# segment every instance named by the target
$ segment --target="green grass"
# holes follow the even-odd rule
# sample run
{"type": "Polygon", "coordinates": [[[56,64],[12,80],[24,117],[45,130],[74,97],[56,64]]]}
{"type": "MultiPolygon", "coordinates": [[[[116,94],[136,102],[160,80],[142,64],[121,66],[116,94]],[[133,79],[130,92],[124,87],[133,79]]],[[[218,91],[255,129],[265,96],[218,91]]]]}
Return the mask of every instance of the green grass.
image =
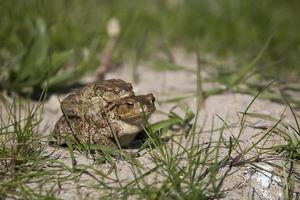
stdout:
{"type": "Polygon", "coordinates": [[[186,96],[178,96],[158,101],[172,103],[180,109],[183,116],[172,109],[165,115],[165,119],[150,126],[146,131],[148,138],[137,154],[131,155],[120,149],[115,151],[105,147],[86,144],[69,145],[64,151],[68,152],[70,163],[66,164],[49,144],[47,139],[39,136],[38,127],[41,121],[43,102],[36,106],[26,106],[21,99],[1,104],[0,145],[0,198],[43,199],[58,199],[64,184],[75,183],[79,189],[82,176],[89,176],[96,183],[81,186],[94,189],[104,198],[173,199],[214,199],[226,196],[228,190],[223,187],[225,182],[242,166],[253,166],[258,168],[257,163],[261,162],[278,169],[283,173],[273,173],[283,180],[281,184],[285,200],[295,198],[296,183],[300,183],[300,176],[295,167],[299,162],[300,154],[299,119],[293,110],[299,108],[300,101],[290,93],[300,91],[299,85],[285,84],[284,80],[299,82],[300,26],[299,0],[254,2],[249,0],[201,1],[188,0],[120,1],[77,0],[73,1],[59,0],[48,1],[42,0],[32,0],[22,1],[10,0],[0,4],[0,89],[28,95],[32,93],[42,94],[45,88],[52,92],[78,82],[85,74],[94,70],[100,65],[104,49],[109,39],[106,32],[107,21],[112,17],[116,17],[121,23],[121,34],[113,54],[113,64],[128,63],[132,65],[134,80],[138,81],[137,68],[140,62],[144,62],[155,70],[184,71],[194,74],[201,74],[201,71],[218,71],[205,81],[198,77],[200,87],[203,81],[221,83],[224,87],[201,92],[202,98],[228,91],[251,94],[255,97],[242,114],[241,121],[234,124],[240,128],[237,136],[225,137],[225,132],[230,132],[233,125],[220,118],[223,124],[220,128],[213,125],[209,131],[196,126],[198,117],[200,97],[195,101],[198,106],[196,111],[177,103],[182,99],[199,97],[199,91],[186,96]],[[294,123],[287,123],[283,117],[279,119],[260,113],[253,113],[248,111],[258,97],[286,104],[294,118],[294,123]],[[245,149],[240,138],[246,127],[251,125],[247,119],[267,120],[272,126],[255,128],[262,128],[261,138],[245,149]],[[172,51],[174,47],[182,47],[190,53],[195,53],[199,49],[198,71],[176,63],[172,51]],[[118,173],[118,164],[120,160],[128,163],[131,169],[130,180],[121,180],[118,173]],[[153,165],[148,168],[134,157],[139,153],[147,153],[150,157],[153,165]],[[267,146],[268,141],[272,136],[280,137],[283,142],[271,147],[267,146]],[[91,165],[78,163],[79,156],[95,160],[91,165]],[[216,59],[212,64],[203,59],[207,53],[212,53],[216,59]],[[107,174],[101,168],[104,163],[111,166],[107,174]],[[223,61],[231,58],[235,61],[229,65],[223,65],[223,61]],[[201,66],[203,60],[205,64],[210,64],[213,69],[206,69],[201,66]],[[213,136],[205,141],[200,137],[208,133],[213,136]],[[280,80],[265,87],[269,79],[280,80]],[[270,161],[270,157],[279,159],[281,164],[270,161]],[[92,152],[102,151],[101,158],[92,152]],[[118,183],[114,185],[107,182],[118,183]]]}
{"type": "MultiPolygon", "coordinates": [[[[0,169],[0,194],[1,198],[13,197],[25,199],[58,199],[61,188],[70,183],[81,183],[75,187],[85,187],[97,191],[100,196],[108,199],[112,198],[163,199],[214,199],[225,197],[232,188],[224,188],[226,181],[242,167],[251,165],[259,170],[266,171],[257,164],[263,163],[279,169],[282,173],[269,172],[282,179],[281,186],[286,199],[291,199],[295,197],[295,187],[300,181],[300,176],[294,167],[299,164],[299,130],[298,119],[291,106],[287,104],[294,117],[295,123],[286,123],[284,118],[279,119],[263,114],[249,112],[258,97],[266,91],[266,86],[249,104],[242,113],[241,121],[232,126],[223,119],[219,118],[224,124],[220,127],[215,127],[213,121],[210,130],[204,130],[196,126],[198,118],[199,103],[196,114],[187,106],[179,106],[182,114],[178,114],[176,109],[172,108],[169,113],[165,113],[167,118],[150,126],[146,131],[148,138],[139,153],[147,153],[150,157],[152,164],[144,164],[122,150],[115,156],[102,150],[103,158],[96,159],[93,164],[77,163],[78,156],[83,156],[91,160],[95,155],[89,151],[84,152],[84,148],[80,149],[70,145],[64,151],[69,151],[70,163],[61,160],[54,150],[49,153],[49,143],[39,136],[37,129],[40,122],[40,115],[42,111],[42,104],[35,106],[27,106],[18,101],[6,102],[1,120],[0,169]],[[244,133],[244,129],[251,124],[247,121],[254,118],[269,121],[271,125],[266,127],[256,127],[263,129],[256,142],[246,148],[240,138],[244,133]],[[123,180],[119,177],[118,166],[119,159],[127,162],[130,169],[129,180],[123,180]],[[270,147],[266,144],[273,135],[280,137],[283,142],[270,147]],[[238,135],[225,136],[225,132],[231,132],[232,127],[239,127],[238,135]],[[100,168],[107,161],[112,168],[106,173],[100,168]],[[81,181],[82,176],[89,176],[94,182],[89,184],[81,181]],[[285,164],[281,165],[274,161],[275,158],[285,164]],[[211,137],[204,139],[204,133],[211,137]],[[115,178],[109,177],[113,173],[115,178]],[[25,110],[23,115],[19,114],[25,110]],[[109,184],[110,182],[119,184],[109,184]]],[[[196,104],[200,99],[195,99],[196,104]]]]}
{"type": "Polygon", "coordinates": [[[98,171],[91,166],[76,164],[78,165],[70,165],[61,159],[59,154],[55,153],[53,149],[49,148],[49,138],[41,136],[41,133],[37,130],[41,121],[42,106],[41,102],[37,105],[29,104],[19,101],[10,102],[6,101],[1,104],[0,152],[0,199],[10,198],[33,199],[60,199],[56,197],[61,190],[60,185],[71,181],[76,183],[83,174],[89,176],[100,184],[102,183],[99,177],[107,177],[100,171],[98,171]],[[92,171],[99,176],[92,175],[88,170],[92,171]]]}
{"type": "MultiPolygon", "coordinates": [[[[0,9],[1,24],[0,46],[1,87],[9,90],[23,93],[40,92],[47,85],[50,90],[72,84],[77,81],[87,72],[96,68],[101,62],[101,56],[108,40],[106,31],[107,21],[112,17],[116,17],[121,23],[121,34],[113,55],[113,63],[130,62],[135,70],[139,62],[155,60],[156,53],[162,53],[168,62],[174,60],[171,49],[179,46],[194,51],[196,41],[202,54],[211,53],[217,55],[217,59],[236,58],[233,69],[239,69],[241,63],[251,59],[263,46],[270,39],[269,45],[260,61],[254,64],[260,69],[260,74],[267,78],[298,80],[299,74],[299,47],[300,43],[299,2],[295,0],[281,1],[268,0],[261,2],[235,0],[217,1],[196,1],[192,0],[180,1],[159,0],[151,1],[99,1],[91,0],[87,1],[77,0],[70,2],[65,0],[61,1],[30,0],[25,2],[12,0],[1,4],[0,9]],[[265,69],[266,64],[278,62],[270,68],[265,69]]],[[[224,71],[228,71],[228,66],[223,66],[224,71]]],[[[138,78],[133,73],[133,77],[138,78]]]]}

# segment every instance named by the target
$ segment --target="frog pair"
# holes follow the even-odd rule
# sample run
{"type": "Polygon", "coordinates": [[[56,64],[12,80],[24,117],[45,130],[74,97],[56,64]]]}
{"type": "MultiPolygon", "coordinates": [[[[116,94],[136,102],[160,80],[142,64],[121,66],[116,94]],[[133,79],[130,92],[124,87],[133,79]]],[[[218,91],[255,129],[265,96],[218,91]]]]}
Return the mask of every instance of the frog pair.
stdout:
{"type": "Polygon", "coordinates": [[[66,143],[66,137],[71,137],[77,141],[92,144],[99,144],[111,147],[116,147],[117,142],[122,147],[128,146],[134,139],[137,133],[142,130],[151,114],[155,111],[154,97],[153,94],[141,95],[135,96],[132,85],[120,79],[110,79],[96,84],[87,86],[77,93],[71,94],[61,101],[61,109],[63,114],[57,122],[54,128],[53,134],[57,141],[58,146],[66,143]]]}

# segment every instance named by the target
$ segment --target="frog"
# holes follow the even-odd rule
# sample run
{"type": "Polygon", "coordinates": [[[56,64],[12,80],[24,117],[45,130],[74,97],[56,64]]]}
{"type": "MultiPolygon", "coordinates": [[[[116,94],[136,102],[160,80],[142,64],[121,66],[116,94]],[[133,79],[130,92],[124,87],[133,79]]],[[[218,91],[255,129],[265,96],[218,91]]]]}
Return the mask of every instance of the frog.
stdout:
{"type": "Polygon", "coordinates": [[[55,126],[53,131],[53,135],[56,139],[57,144],[60,145],[66,144],[66,138],[70,137],[70,138],[74,139],[80,143],[98,145],[103,145],[116,148],[119,147],[128,147],[135,138],[137,134],[147,126],[147,122],[152,113],[156,111],[155,104],[155,99],[152,93],[144,95],[130,96],[107,102],[105,105],[102,105],[100,110],[87,111],[89,112],[93,112],[92,116],[97,116],[97,121],[93,120],[89,117],[85,116],[64,115],[60,117],[55,126]]]}

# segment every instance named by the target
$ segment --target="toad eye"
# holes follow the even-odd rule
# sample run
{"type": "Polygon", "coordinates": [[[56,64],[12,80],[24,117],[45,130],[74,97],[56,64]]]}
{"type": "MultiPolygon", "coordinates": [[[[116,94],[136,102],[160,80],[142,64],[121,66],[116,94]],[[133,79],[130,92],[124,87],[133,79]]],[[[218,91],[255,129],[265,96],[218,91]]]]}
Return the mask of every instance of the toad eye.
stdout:
{"type": "Polygon", "coordinates": [[[110,87],[107,87],[106,89],[107,91],[111,91],[114,90],[110,87]]]}
{"type": "Polygon", "coordinates": [[[128,108],[133,108],[134,106],[134,102],[132,101],[127,101],[126,103],[128,108]]]}
{"type": "Polygon", "coordinates": [[[116,93],[120,93],[120,88],[114,88],[114,92],[116,93]]]}
{"type": "Polygon", "coordinates": [[[97,94],[101,94],[105,89],[102,85],[96,85],[93,87],[93,91],[97,94]]]}

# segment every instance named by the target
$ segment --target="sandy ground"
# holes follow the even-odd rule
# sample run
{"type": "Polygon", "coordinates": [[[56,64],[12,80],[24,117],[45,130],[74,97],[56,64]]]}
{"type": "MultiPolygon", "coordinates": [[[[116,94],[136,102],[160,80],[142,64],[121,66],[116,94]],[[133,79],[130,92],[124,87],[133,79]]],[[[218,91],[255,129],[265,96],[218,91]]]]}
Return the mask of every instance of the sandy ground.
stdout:
{"type": "MultiPolygon", "coordinates": [[[[136,94],[140,94],[153,93],[157,100],[157,112],[150,118],[151,122],[155,122],[166,118],[158,112],[163,111],[167,112],[178,103],[162,103],[162,101],[173,96],[181,96],[189,94],[196,90],[196,77],[193,73],[181,71],[172,71],[165,72],[157,71],[146,66],[139,66],[138,71],[139,79],[139,83],[133,85],[136,94]]],[[[279,185],[281,182],[280,178],[274,177],[267,173],[261,173],[257,168],[252,165],[236,167],[237,172],[226,179],[224,185],[224,189],[230,189],[224,199],[283,199],[283,190],[279,185]]],[[[214,122],[214,127],[220,127],[225,124],[220,118],[224,120],[229,124],[239,123],[241,115],[238,113],[244,111],[254,97],[247,95],[229,93],[211,96],[205,100],[205,108],[200,110],[198,123],[198,128],[210,129],[212,122],[214,122]]],[[[95,180],[87,175],[83,175],[78,183],[67,183],[63,185],[58,196],[64,199],[98,199],[100,194],[96,189],[82,187],[86,184],[93,184],[95,180]]],[[[49,135],[61,113],[58,99],[66,96],[53,94],[46,103],[44,109],[44,119],[40,128],[40,132],[49,135]]],[[[285,109],[285,106],[268,101],[257,99],[249,111],[267,114],[279,118],[285,109]]],[[[133,180],[132,167],[128,162],[121,160],[116,160],[117,165],[116,172],[118,175],[118,179],[126,182],[133,180]]],[[[128,64],[113,70],[106,75],[106,79],[115,78],[120,78],[131,83],[131,68],[128,64]]],[[[242,134],[241,139],[245,148],[258,139],[263,130],[247,127],[242,134]]],[[[56,155],[60,155],[60,159],[70,166],[71,160],[68,151],[62,148],[49,147],[48,151],[54,151],[56,155]]],[[[146,153],[137,158],[142,165],[149,169],[155,166],[149,154],[146,153]]],[[[194,69],[196,68],[195,58],[192,56],[183,56],[178,58],[177,63],[183,63],[194,69]]],[[[89,164],[93,165],[93,160],[76,153],[77,164],[89,164]]],[[[237,127],[224,132],[225,138],[229,138],[229,136],[238,134],[239,128],[237,127]]],[[[193,98],[182,101],[194,110],[196,107],[196,99],[193,98]]],[[[111,165],[107,163],[96,167],[104,173],[108,173],[111,165]]],[[[268,146],[277,143],[282,143],[282,141],[275,137],[269,139],[268,146]]],[[[276,170],[262,163],[255,163],[260,167],[271,171],[276,170]]],[[[291,113],[286,110],[284,120],[292,122],[291,113]]],[[[254,120],[255,125],[263,125],[267,123],[262,120],[254,120]]],[[[208,132],[203,135],[205,140],[211,136],[212,132],[208,132]]],[[[159,177],[149,176],[148,181],[150,182],[159,177]]],[[[94,77],[90,76],[83,81],[92,81],[94,77]]],[[[212,84],[204,85],[204,89],[211,88],[212,84]]],[[[218,138],[219,134],[214,132],[213,138],[218,138]]],[[[110,177],[116,178],[115,174],[111,172],[110,177]]]]}

